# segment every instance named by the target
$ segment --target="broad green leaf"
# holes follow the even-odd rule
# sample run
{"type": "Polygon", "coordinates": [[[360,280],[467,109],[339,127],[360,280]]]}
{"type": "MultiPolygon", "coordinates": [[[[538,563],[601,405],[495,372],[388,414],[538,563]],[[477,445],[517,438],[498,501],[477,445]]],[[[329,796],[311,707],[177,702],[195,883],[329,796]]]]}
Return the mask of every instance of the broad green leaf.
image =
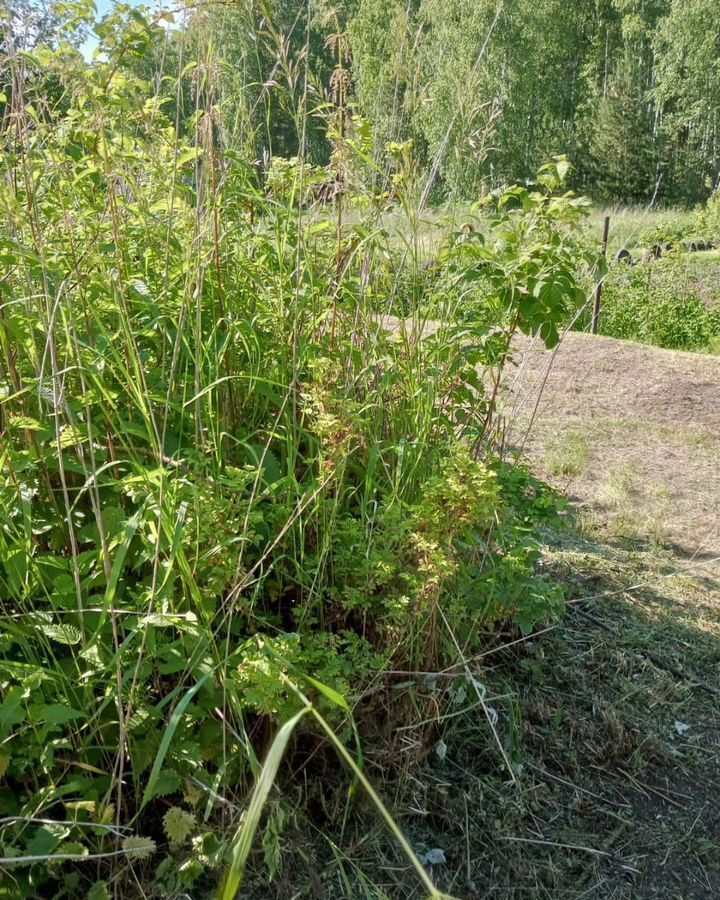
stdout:
{"type": "Polygon", "coordinates": [[[24,689],[16,685],[9,688],[6,692],[2,703],[0,706],[0,735],[7,735],[15,725],[19,724],[25,720],[27,716],[27,712],[24,702],[24,689]]]}
{"type": "Polygon", "coordinates": [[[36,705],[29,706],[29,712],[32,718],[36,721],[54,725],[60,725],[79,718],[85,718],[88,714],[79,710],[73,709],[63,704],[55,703],[56,704],[36,705]]]}
{"type": "Polygon", "coordinates": [[[332,688],[322,683],[311,676],[307,675],[304,678],[310,683],[322,694],[335,705],[350,713],[350,708],[345,699],[341,694],[332,688]]]}

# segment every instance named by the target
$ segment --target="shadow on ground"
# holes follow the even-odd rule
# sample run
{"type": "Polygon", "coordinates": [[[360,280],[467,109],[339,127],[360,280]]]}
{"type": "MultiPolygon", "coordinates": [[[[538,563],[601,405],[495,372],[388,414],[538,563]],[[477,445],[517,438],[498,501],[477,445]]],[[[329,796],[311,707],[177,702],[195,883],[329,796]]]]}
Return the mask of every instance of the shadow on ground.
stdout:
{"type": "Polygon", "coordinates": [[[514,712],[498,701],[498,730],[517,767],[519,786],[511,786],[489,762],[498,758],[484,728],[468,724],[442,737],[449,748],[444,761],[431,766],[425,802],[436,840],[448,849],[456,871],[442,883],[456,897],[649,898],[696,900],[720,895],[720,581],[698,573],[698,560],[682,559],[656,546],[637,542],[598,544],[567,533],[555,542],[549,564],[568,587],[568,613],[556,629],[487,657],[481,676],[494,694],[512,691],[514,712]]]}
{"type": "MultiPolygon", "coordinates": [[[[433,720],[408,729],[408,681],[383,685],[388,721],[399,723],[393,759],[368,756],[364,766],[440,889],[461,900],[481,898],[601,898],[608,900],[696,900],[720,896],[720,580],[702,571],[702,561],[679,557],[655,544],[638,542],[597,543],[572,529],[548,536],[547,567],[566,585],[567,611],[561,622],[527,640],[512,632],[488,637],[488,650],[470,664],[472,677],[485,687],[486,716],[462,670],[449,677],[416,680],[412,688],[419,709],[435,708],[433,720]]],[[[346,779],[330,756],[309,782],[313,813],[285,835],[287,867],[270,888],[258,881],[254,897],[419,899],[425,897],[408,862],[373,809],[358,795],[343,833],[332,833],[330,823],[343,818],[346,779]]]]}

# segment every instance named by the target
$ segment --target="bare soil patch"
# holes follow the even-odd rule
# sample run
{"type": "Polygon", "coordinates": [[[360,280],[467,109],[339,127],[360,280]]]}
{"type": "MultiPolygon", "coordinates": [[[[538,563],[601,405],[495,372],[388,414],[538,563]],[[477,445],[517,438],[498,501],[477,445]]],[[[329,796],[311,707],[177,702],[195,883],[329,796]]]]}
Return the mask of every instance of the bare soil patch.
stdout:
{"type": "Polygon", "coordinates": [[[570,332],[555,352],[539,349],[538,343],[527,339],[518,341],[515,369],[507,372],[505,410],[508,447],[523,450],[538,473],[592,512],[596,524],[618,537],[641,538],[675,546],[686,554],[709,562],[720,556],[720,357],[664,350],[609,338],[570,332]]]}

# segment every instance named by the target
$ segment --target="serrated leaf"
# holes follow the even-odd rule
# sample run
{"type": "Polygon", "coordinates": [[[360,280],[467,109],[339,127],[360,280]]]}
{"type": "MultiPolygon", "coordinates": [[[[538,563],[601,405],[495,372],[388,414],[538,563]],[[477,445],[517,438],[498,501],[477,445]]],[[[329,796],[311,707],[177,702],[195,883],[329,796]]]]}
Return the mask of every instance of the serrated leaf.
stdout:
{"type": "Polygon", "coordinates": [[[77,627],[67,624],[48,624],[37,626],[38,630],[46,636],[55,641],[70,646],[78,645],[82,639],[82,635],[80,631],[77,627]]]}
{"type": "MultiPolygon", "coordinates": [[[[81,858],[89,855],[89,851],[87,847],[79,842],[75,841],[68,841],[60,844],[56,849],[54,855],[59,857],[68,855],[81,858]]],[[[63,860],[59,859],[57,864],[62,864],[63,860]]]]}
{"type": "Polygon", "coordinates": [[[7,418],[7,427],[10,429],[21,430],[38,431],[42,430],[42,426],[39,421],[29,416],[17,415],[9,415],[7,418]]]}
{"type": "Polygon", "coordinates": [[[111,900],[111,896],[108,889],[107,882],[103,881],[98,881],[90,889],[87,896],[87,900],[111,900]]]}
{"type": "Polygon", "coordinates": [[[123,841],[122,848],[130,856],[137,858],[146,858],[156,852],[156,842],[152,839],[139,836],[128,836],[123,841]]]}
{"type": "Polygon", "coordinates": [[[149,798],[166,796],[177,792],[181,789],[182,782],[178,773],[173,769],[168,768],[161,771],[154,780],[149,798]]]}
{"type": "Polygon", "coordinates": [[[166,835],[170,841],[176,844],[181,844],[191,835],[196,825],[196,820],[193,814],[179,807],[171,807],[165,814],[163,818],[163,827],[166,835]]]}
{"type": "Polygon", "coordinates": [[[79,430],[71,426],[66,426],[61,435],[60,440],[61,449],[67,449],[82,443],[86,440],[86,436],[82,434],[79,430]]]}
{"type": "Polygon", "coordinates": [[[92,668],[97,669],[102,668],[104,665],[98,645],[93,645],[80,651],[79,656],[83,659],[87,661],[92,668]]]}

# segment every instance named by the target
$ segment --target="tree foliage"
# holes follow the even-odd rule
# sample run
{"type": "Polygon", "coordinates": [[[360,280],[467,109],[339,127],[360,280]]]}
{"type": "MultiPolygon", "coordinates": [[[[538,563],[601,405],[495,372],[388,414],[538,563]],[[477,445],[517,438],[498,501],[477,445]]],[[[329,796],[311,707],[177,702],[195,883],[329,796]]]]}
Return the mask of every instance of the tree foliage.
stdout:
{"type": "Polygon", "coordinates": [[[648,201],[656,196],[667,201],[693,201],[707,196],[707,179],[716,180],[719,163],[717,129],[720,116],[717,69],[720,56],[717,6],[709,0],[695,0],[690,4],[665,0],[584,0],[571,4],[550,0],[532,4],[521,0],[448,4],[430,0],[407,4],[363,0],[350,23],[356,87],[362,106],[376,124],[379,148],[390,134],[396,140],[412,138],[423,151],[428,172],[441,143],[446,148],[438,171],[444,190],[471,196],[480,183],[491,184],[528,176],[551,153],[570,153],[576,166],[576,182],[602,200],[625,202],[648,201]]]}

